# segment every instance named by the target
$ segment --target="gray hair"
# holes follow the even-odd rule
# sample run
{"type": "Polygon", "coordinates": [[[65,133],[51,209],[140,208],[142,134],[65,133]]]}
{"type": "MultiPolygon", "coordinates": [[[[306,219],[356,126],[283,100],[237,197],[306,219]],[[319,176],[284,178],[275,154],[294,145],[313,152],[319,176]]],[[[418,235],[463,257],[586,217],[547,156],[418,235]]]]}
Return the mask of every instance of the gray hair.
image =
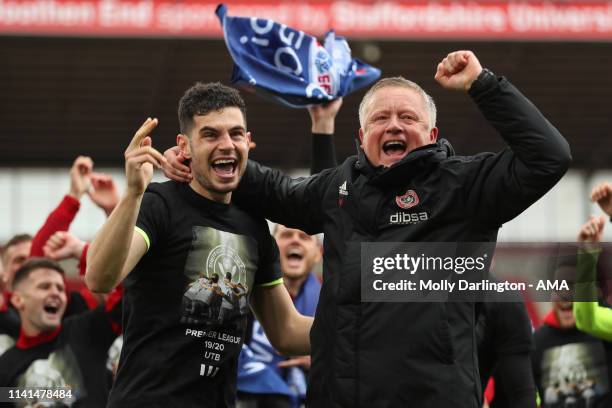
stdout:
{"type": "Polygon", "coordinates": [[[375,92],[380,89],[386,87],[402,87],[411,89],[418,93],[423,99],[429,112],[429,120],[430,130],[434,128],[436,124],[436,119],[437,111],[433,98],[428,94],[417,84],[400,76],[396,77],[384,78],[374,84],[368,91],[363,98],[359,106],[359,120],[361,128],[364,128],[365,110],[375,92]]]}

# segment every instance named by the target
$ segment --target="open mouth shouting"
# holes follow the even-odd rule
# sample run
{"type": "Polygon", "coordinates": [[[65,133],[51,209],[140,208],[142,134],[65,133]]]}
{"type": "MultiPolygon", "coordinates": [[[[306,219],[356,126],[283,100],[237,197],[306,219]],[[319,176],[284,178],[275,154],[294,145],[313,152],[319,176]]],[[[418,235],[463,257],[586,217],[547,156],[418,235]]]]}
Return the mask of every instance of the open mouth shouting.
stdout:
{"type": "Polygon", "coordinates": [[[385,156],[395,160],[399,159],[406,155],[407,151],[407,145],[405,141],[401,140],[389,140],[384,142],[382,146],[382,150],[385,156]]]}
{"type": "Polygon", "coordinates": [[[218,177],[222,179],[229,180],[233,179],[237,174],[238,160],[234,158],[218,158],[212,161],[212,167],[214,172],[218,177]]]}
{"type": "Polygon", "coordinates": [[[46,318],[55,321],[61,320],[62,315],[61,311],[62,307],[62,302],[58,299],[49,299],[45,301],[43,307],[44,313],[46,318]]]}
{"type": "Polygon", "coordinates": [[[293,247],[287,250],[286,256],[287,262],[287,266],[291,268],[299,268],[302,264],[305,255],[303,249],[299,247],[293,247]]]}

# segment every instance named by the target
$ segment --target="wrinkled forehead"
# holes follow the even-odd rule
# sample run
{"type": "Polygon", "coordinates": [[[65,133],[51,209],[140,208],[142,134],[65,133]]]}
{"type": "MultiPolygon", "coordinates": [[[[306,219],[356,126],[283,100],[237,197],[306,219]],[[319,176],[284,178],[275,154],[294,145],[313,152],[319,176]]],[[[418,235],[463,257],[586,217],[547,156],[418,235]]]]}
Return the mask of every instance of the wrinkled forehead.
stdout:
{"type": "Polygon", "coordinates": [[[427,102],[421,92],[411,87],[395,85],[390,85],[375,90],[365,102],[364,107],[364,118],[368,118],[373,113],[384,110],[393,109],[409,109],[420,113],[424,115],[428,114],[427,102]]]}

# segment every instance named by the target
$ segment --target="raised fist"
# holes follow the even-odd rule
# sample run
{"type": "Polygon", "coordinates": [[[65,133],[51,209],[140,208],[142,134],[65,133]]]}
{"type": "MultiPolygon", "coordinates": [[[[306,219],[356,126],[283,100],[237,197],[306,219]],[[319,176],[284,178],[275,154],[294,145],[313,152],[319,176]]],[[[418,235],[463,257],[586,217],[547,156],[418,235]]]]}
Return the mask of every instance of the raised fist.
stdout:
{"type": "Polygon", "coordinates": [[[456,51],[449,54],[438,64],[435,76],[436,81],[442,85],[446,89],[468,91],[473,83],[482,71],[482,66],[472,51],[456,51]]]}

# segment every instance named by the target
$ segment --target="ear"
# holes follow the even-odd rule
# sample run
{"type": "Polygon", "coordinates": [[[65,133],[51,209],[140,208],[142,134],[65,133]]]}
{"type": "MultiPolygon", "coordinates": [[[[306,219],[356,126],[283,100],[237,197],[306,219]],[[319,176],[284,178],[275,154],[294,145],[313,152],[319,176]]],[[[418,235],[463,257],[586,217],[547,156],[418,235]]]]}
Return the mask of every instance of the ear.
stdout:
{"type": "Polygon", "coordinates": [[[359,130],[359,135],[360,147],[363,148],[364,131],[363,130],[361,127],[359,130]]]}
{"type": "Polygon", "coordinates": [[[250,144],[252,141],[252,137],[251,132],[246,132],[245,138],[246,137],[247,144],[250,144]]]}
{"type": "Polygon", "coordinates": [[[11,304],[15,307],[16,310],[22,310],[24,305],[24,300],[22,294],[18,291],[12,293],[10,300],[11,304]]]}
{"type": "Polygon", "coordinates": [[[435,143],[437,139],[438,135],[438,129],[439,128],[435,127],[431,129],[430,134],[430,139],[431,143],[435,143]]]}
{"type": "Polygon", "coordinates": [[[188,136],[187,136],[183,134],[178,134],[177,137],[176,142],[177,140],[177,145],[179,148],[180,154],[185,158],[189,160],[191,159],[191,150],[188,136]]]}

